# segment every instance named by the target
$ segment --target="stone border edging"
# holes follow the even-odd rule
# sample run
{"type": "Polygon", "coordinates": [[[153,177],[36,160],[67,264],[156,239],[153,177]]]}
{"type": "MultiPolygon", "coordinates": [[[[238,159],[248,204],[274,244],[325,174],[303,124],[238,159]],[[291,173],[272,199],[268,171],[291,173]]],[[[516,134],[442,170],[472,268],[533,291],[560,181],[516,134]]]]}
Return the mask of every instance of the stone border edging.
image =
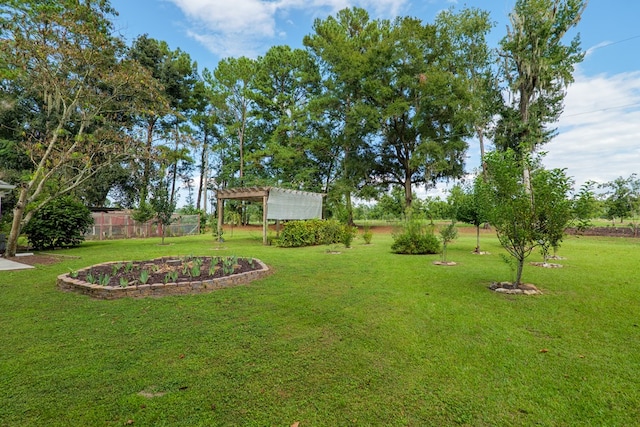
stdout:
{"type": "MultiPolygon", "coordinates": [[[[259,259],[253,258],[261,267],[260,269],[207,280],[175,283],[160,283],[137,285],[124,287],[114,286],[104,286],[90,283],[70,277],[69,273],[62,274],[57,277],[57,287],[63,291],[79,293],[97,299],[109,300],[127,297],[137,298],[152,297],[160,297],[170,295],[180,295],[206,293],[224,288],[247,284],[252,281],[265,277],[271,273],[270,268],[259,259]]],[[[121,263],[121,261],[98,264],[79,270],[83,271],[88,270],[97,265],[108,265],[121,263]]]]}

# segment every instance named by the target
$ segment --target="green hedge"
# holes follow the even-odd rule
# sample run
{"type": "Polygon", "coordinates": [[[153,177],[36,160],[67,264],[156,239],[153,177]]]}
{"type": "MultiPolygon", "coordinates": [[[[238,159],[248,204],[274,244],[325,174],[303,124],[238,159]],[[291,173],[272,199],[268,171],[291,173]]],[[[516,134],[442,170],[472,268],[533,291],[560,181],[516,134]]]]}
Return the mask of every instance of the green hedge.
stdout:
{"type": "Polygon", "coordinates": [[[275,240],[275,245],[283,247],[297,247],[318,245],[333,244],[343,242],[346,233],[354,233],[351,229],[342,224],[336,220],[328,220],[313,219],[307,220],[290,221],[285,223],[279,238],[275,240]]]}

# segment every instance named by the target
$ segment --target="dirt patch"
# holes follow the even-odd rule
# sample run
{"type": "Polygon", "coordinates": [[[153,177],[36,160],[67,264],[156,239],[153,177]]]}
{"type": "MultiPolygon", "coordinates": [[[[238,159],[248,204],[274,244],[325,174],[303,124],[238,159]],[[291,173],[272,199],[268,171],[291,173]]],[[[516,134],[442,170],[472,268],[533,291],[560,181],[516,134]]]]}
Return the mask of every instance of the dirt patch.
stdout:
{"type": "Polygon", "coordinates": [[[31,255],[20,256],[12,257],[5,258],[15,262],[32,266],[43,265],[50,265],[58,263],[62,261],[64,257],[50,255],[46,254],[35,254],[31,255]]]}

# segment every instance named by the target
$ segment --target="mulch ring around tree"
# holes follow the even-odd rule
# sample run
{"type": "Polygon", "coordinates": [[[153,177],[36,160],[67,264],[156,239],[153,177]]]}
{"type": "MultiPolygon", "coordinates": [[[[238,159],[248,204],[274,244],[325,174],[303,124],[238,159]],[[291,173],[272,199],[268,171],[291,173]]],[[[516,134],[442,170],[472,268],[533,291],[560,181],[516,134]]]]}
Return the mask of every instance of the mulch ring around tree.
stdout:
{"type": "Polygon", "coordinates": [[[562,264],[543,262],[531,262],[530,265],[538,267],[549,268],[562,268],[563,266],[562,264]]]}
{"type": "Polygon", "coordinates": [[[433,263],[434,265],[445,266],[453,266],[457,265],[457,263],[452,261],[434,261],[433,263]]]}
{"type": "Polygon", "coordinates": [[[532,284],[524,284],[516,285],[510,282],[493,282],[489,287],[489,289],[495,292],[507,294],[532,295],[539,295],[543,293],[534,285],[532,284]]]}

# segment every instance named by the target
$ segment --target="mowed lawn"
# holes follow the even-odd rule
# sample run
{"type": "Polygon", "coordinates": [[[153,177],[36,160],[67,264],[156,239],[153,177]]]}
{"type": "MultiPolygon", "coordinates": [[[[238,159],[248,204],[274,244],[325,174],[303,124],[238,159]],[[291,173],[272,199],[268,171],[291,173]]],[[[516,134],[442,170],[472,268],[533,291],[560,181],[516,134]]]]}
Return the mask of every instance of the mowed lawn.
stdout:
{"type": "MultiPolygon", "coordinates": [[[[407,256],[390,254],[391,234],[375,232],[371,246],[357,238],[350,250],[339,245],[293,249],[261,246],[260,230],[236,230],[220,248],[209,235],[167,239],[168,246],[158,245],[160,239],[88,242],[76,249],[56,251],[64,261],[32,270],[0,272],[0,426],[8,426],[436,426],[463,425],[476,426],[640,426],[640,240],[604,238],[567,237],[559,254],[566,257],[560,270],[526,266],[523,279],[544,290],[541,296],[508,296],[488,291],[489,282],[513,278],[494,235],[483,232],[483,248],[492,255],[472,256],[476,236],[467,228],[448,249],[448,259],[458,262],[456,267],[433,266],[439,256],[407,256]],[[200,295],[102,301],[56,290],[56,275],[104,261],[148,259],[165,255],[234,255],[260,258],[274,270],[273,275],[251,284],[200,295]]],[[[540,255],[534,252],[530,261],[540,261],[540,255]]]]}

